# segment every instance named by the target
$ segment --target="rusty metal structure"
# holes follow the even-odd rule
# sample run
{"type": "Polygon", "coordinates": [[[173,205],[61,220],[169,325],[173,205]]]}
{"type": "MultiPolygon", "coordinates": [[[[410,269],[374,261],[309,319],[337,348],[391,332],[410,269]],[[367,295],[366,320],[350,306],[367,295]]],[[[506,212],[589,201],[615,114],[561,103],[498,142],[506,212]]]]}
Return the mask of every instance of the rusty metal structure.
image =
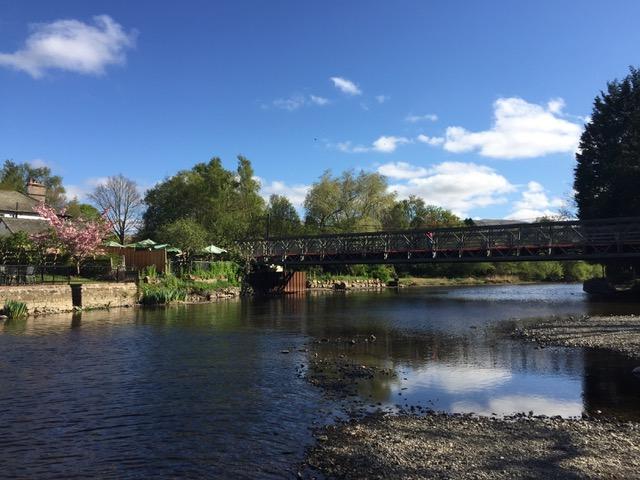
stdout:
{"type": "Polygon", "coordinates": [[[587,260],[640,259],[640,217],[580,221],[563,221],[449,228],[424,229],[407,231],[385,231],[344,234],[333,234],[252,240],[240,242],[236,245],[236,250],[247,262],[255,264],[273,264],[289,266],[336,264],[408,264],[417,263],[527,261],[560,260],[587,260]]]}

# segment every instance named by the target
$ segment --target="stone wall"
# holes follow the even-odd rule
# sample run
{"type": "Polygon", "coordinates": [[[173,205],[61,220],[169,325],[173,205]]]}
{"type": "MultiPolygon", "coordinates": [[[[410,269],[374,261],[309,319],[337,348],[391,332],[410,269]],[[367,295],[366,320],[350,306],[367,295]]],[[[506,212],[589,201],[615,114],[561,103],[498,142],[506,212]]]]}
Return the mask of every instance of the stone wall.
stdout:
{"type": "Polygon", "coordinates": [[[365,280],[340,281],[332,280],[323,281],[321,280],[307,280],[307,288],[314,289],[350,290],[372,290],[381,289],[386,287],[385,283],[376,279],[369,279],[365,280]]]}
{"type": "MultiPolygon", "coordinates": [[[[13,300],[25,303],[30,314],[37,315],[64,312],[73,310],[72,289],[67,283],[58,285],[36,285],[0,286],[0,307],[8,300],[13,300]]],[[[92,284],[82,284],[81,289],[81,305],[82,309],[102,308],[134,305],[138,299],[137,285],[133,283],[96,283],[92,284]]]]}

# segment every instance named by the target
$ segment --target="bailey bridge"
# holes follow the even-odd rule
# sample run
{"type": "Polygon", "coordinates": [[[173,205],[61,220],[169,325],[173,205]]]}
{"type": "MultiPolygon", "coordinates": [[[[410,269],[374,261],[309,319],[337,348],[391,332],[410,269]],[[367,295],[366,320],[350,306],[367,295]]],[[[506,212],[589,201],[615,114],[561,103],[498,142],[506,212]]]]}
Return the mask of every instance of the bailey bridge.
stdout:
{"type": "Polygon", "coordinates": [[[415,264],[419,263],[529,261],[558,260],[586,260],[603,261],[617,259],[640,259],[640,217],[577,221],[566,221],[423,229],[403,231],[383,231],[360,233],[348,233],[261,239],[239,242],[236,247],[245,260],[252,263],[291,266],[341,264],[415,264]]]}

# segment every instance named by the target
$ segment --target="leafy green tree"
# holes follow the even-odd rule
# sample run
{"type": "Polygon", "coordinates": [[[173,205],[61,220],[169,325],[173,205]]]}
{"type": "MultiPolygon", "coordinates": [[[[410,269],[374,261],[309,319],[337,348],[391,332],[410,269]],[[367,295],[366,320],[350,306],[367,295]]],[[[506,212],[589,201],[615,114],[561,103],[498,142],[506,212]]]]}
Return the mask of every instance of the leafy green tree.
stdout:
{"type": "Polygon", "coordinates": [[[384,177],[376,173],[369,173],[362,171],[357,175],[352,171],[345,172],[339,177],[333,177],[330,171],[326,171],[312,187],[306,196],[304,205],[306,212],[305,223],[310,232],[370,231],[382,228],[384,218],[386,213],[393,205],[395,195],[387,191],[388,184],[384,177]]]}
{"type": "Polygon", "coordinates": [[[66,206],[66,214],[74,218],[80,218],[88,220],[96,220],[102,217],[101,216],[100,212],[92,205],[79,202],[77,198],[75,198],[68,202],[66,206]]]}
{"type": "Polygon", "coordinates": [[[302,224],[299,216],[295,208],[286,196],[272,194],[267,207],[268,225],[269,236],[275,237],[296,235],[302,233],[302,224]]]}
{"type": "Polygon", "coordinates": [[[227,170],[223,167],[220,159],[216,157],[205,163],[199,163],[189,170],[184,170],[158,184],[147,192],[145,199],[147,209],[143,217],[142,236],[153,238],[159,234],[163,227],[181,219],[191,219],[205,229],[211,242],[223,246],[235,240],[264,234],[265,202],[259,195],[260,184],[255,180],[249,159],[238,157],[238,167],[235,172],[227,170]]]}
{"type": "Polygon", "coordinates": [[[163,226],[158,233],[159,240],[163,242],[179,248],[185,253],[187,258],[191,258],[196,253],[200,251],[207,246],[208,236],[208,232],[195,220],[186,218],[182,218],[163,226]]]}
{"type": "Polygon", "coordinates": [[[621,81],[616,80],[609,82],[605,91],[595,98],[590,122],[586,126],[581,138],[579,151],[576,156],[574,190],[579,219],[587,219],[609,217],[636,216],[640,210],[640,196],[637,189],[640,184],[640,71],[630,67],[630,73],[621,81]]]}
{"type": "Polygon", "coordinates": [[[423,199],[413,195],[406,199],[396,202],[389,211],[385,223],[385,228],[390,229],[404,229],[433,228],[454,226],[458,226],[462,225],[460,218],[447,209],[432,205],[426,205],[423,199]]]}
{"type": "Polygon", "coordinates": [[[26,194],[26,184],[30,179],[43,184],[47,187],[46,200],[49,205],[55,208],[59,209],[63,207],[65,202],[65,190],[62,184],[62,177],[53,174],[48,166],[34,167],[27,163],[17,163],[11,160],[6,160],[0,170],[0,190],[15,190],[26,194]]]}

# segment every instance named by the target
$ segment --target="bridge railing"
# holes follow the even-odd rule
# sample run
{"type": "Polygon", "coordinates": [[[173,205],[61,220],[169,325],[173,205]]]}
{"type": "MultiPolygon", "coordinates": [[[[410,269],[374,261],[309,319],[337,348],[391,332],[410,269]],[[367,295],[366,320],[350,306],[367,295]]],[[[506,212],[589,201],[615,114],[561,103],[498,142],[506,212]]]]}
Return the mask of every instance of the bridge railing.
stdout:
{"type": "Polygon", "coordinates": [[[249,261],[268,263],[376,263],[448,261],[541,260],[551,258],[579,259],[584,258],[599,258],[607,256],[640,256],[640,217],[582,221],[570,221],[450,228],[425,229],[406,231],[387,231],[346,234],[331,234],[254,240],[238,243],[238,250],[249,261]]]}

